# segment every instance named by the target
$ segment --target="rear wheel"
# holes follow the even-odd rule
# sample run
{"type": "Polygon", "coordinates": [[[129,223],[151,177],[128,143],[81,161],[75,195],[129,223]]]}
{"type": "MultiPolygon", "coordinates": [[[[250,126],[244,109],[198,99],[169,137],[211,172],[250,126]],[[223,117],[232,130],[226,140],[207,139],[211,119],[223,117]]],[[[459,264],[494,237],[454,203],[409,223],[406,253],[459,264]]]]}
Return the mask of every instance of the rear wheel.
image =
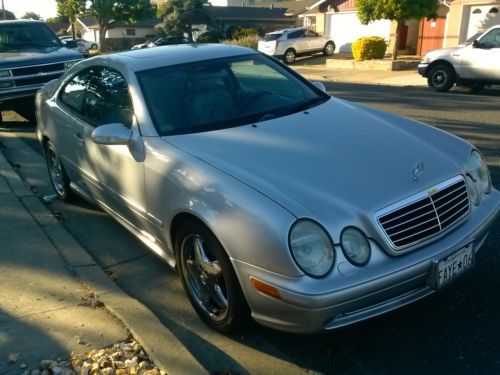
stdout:
{"type": "Polygon", "coordinates": [[[295,61],[296,57],[296,53],[295,50],[291,49],[287,49],[289,50],[286,50],[284,55],[283,57],[283,61],[287,64],[291,64],[295,61]]]}
{"type": "Polygon", "coordinates": [[[49,141],[47,141],[45,151],[46,159],[46,163],[51,183],[59,198],[64,201],[68,202],[72,201],[76,197],[70,187],[70,181],[58,156],[54,145],[49,141]]]}
{"type": "Polygon", "coordinates": [[[325,46],[323,51],[323,55],[326,56],[332,56],[335,50],[335,44],[332,42],[328,42],[325,46]]]}
{"type": "Polygon", "coordinates": [[[440,92],[444,92],[448,91],[452,88],[455,83],[456,78],[454,69],[451,66],[443,64],[438,64],[432,68],[428,76],[428,85],[434,90],[440,92]]]}
{"type": "Polygon", "coordinates": [[[222,246],[214,235],[201,223],[195,220],[183,222],[176,233],[176,260],[183,285],[192,305],[200,317],[212,328],[223,333],[228,332],[248,318],[248,308],[231,263],[222,246]]]}

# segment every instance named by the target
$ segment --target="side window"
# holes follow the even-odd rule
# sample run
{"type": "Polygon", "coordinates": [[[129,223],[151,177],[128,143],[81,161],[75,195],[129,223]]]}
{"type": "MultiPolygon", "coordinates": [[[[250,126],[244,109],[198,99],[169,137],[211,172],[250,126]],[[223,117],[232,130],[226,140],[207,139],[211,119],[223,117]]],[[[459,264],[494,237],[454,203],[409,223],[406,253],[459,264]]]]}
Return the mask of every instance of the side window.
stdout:
{"type": "Polygon", "coordinates": [[[500,48],[500,29],[494,29],[487,34],[483,37],[481,38],[480,42],[482,47],[485,48],[500,48]]]}
{"type": "Polygon", "coordinates": [[[103,67],[96,69],[87,87],[87,93],[85,99],[83,111],[85,116],[89,122],[97,126],[112,123],[121,123],[128,127],[132,127],[133,115],[133,108],[127,84],[123,76],[115,70],[103,67]]]}
{"type": "Polygon", "coordinates": [[[300,30],[293,32],[288,35],[287,39],[293,39],[302,38],[304,35],[305,30],[300,30]]]}
{"type": "Polygon", "coordinates": [[[91,76],[91,71],[87,70],[77,75],[72,79],[68,82],[61,92],[60,99],[62,103],[72,110],[79,114],[83,114],[83,105],[85,97],[87,87],[89,83],[91,76]]]}

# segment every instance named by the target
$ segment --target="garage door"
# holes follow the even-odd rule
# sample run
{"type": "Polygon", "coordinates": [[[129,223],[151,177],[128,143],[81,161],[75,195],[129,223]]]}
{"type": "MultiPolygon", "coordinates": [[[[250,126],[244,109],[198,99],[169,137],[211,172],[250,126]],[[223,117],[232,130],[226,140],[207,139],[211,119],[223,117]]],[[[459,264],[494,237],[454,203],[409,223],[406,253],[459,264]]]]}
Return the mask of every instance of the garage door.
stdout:
{"type": "Polygon", "coordinates": [[[470,11],[470,15],[467,35],[467,39],[468,39],[478,32],[481,32],[490,27],[495,25],[500,24],[500,17],[499,13],[500,9],[500,5],[495,5],[491,5],[479,6],[472,6],[470,11]]]}
{"type": "Polygon", "coordinates": [[[352,43],[361,37],[368,36],[378,36],[382,37],[388,41],[390,38],[390,34],[391,22],[388,20],[381,20],[373,22],[368,25],[362,25],[357,16],[357,12],[344,12],[340,13],[335,13],[327,14],[326,21],[326,33],[335,43],[337,48],[335,53],[345,53],[352,52],[352,43]]]}

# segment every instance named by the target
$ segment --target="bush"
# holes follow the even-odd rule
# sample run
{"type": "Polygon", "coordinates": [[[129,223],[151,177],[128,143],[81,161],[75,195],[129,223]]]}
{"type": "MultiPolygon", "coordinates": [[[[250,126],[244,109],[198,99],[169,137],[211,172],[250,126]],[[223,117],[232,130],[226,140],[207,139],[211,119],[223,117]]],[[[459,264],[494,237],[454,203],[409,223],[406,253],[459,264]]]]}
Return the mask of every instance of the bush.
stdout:
{"type": "Polygon", "coordinates": [[[237,39],[224,40],[223,39],[222,44],[229,45],[233,45],[257,49],[260,38],[258,35],[250,35],[248,36],[244,36],[237,39]]]}
{"type": "Polygon", "coordinates": [[[362,37],[354,42],[352,45],[352,51],[354,59],[357,61],[376,59],[382,59],[385,55],[387,48],[387,44],[383,37],[362,37]]]}
{"type": "Polygon", "coordinates": [[[258,35],[259,35],[259,31],[253,28],[240,28],[242,29],[238,29],[232,33],[231,37],[230,35],[231,39],[237,39],[249,36],[258,35]]]}
{"type": "Polygon", "coordinates": [[[225,38],[222,32],[214,29],[215,30],[209,30],[199,35],[196,41],[200,43],[218,43],[225,38]]]}

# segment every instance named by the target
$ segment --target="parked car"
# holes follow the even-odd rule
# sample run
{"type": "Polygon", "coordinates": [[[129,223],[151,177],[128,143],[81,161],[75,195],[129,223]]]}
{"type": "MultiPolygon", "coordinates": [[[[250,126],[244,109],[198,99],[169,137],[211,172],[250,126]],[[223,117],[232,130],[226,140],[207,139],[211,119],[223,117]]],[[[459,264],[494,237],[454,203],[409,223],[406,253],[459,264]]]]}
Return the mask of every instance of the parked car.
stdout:
{"type": "Polygon", "coordinates": [[[79,52],[83,53],[87,52],[92,49],[93,50],[98,49],[98,44],[94,42],[83,40],[85,39],[78,38],[74,39],[71,37],[60,37],[60,39],[64,45],[65,44],[71,40],[75,40],[77,44],[77,48],[79,52]]]}
{"type": "Polygon", "coordinates": [[[419,74],[428,79],[428,85],[436,91],[445,92],[450,90],[455,84],[466,87],[473,91],[481,90],[485,85],[492,84],[500,84],[500,24],[488,29],[483,33],[477,34],[471,39],[467,45],[463,45],[452,48],[446,48],[434,50],[427,53],[418,67],[419,74]]]}
{"type": "Polygon", "coordinates": [[[292,29],[280,30],[266,34],[260,42],[259,40],[258,49],[259,51],[283,60],[286,64],[290,64],[294,62],[297,56],[310,55],[321,52],[326,56],[332,56],[336,48],[334,42],[326,37],[324,37],[313,31],[303,28],[294,28],[292,29]]]}
{"type": "Polygon", "coordinates": [[[187,294],[198,315],[213,328],[225,333],[250,315],[261,324],[285,331],[308,333],[331,330],[390,311],[441,290],[474,266],[475,254],[480,251],[500,211],[500,193],[492,187],[488,170],[475,146],[431,126],[328,96],[320,83],[313,84],[275,59],[250,49],[232,46],[201,44],[161,47],[94,57],[79,64],[37,94],[38,139],[43,147],[52,184],[60,198],[68,201],[77,193],[96,203],[178,271],[187,294]]]}
{"type": "Polygon", "coordinates": [[[29,120],[34,120],[34,102],[35,92],[48,82],[60,76],[71,66],[82,59],[82,55],[64,47],[53,31],[44,22],[29,20],[16,20],[14,21],[0,21],[0,110],[14,110],[29,120]]]}
{"type": "Polygon", "coordinates": [[[189,39],[182,37],[178,36],[180,37],[168,37],[156,39],[156,40],[152,42],[148,42],[132,46],[132,50],[140,49],[149,48],[168,45],[187,44],[190,43],[189,39]]]}

